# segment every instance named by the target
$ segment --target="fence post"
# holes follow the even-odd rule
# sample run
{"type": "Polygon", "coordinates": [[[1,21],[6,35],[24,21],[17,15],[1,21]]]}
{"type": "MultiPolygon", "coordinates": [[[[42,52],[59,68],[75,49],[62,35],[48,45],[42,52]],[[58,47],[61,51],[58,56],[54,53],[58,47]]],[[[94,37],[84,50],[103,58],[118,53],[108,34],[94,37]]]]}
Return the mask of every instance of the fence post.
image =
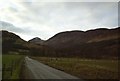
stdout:
{"type": "Polygon", "coordinates": [[[11,68],[11,75],[12,77],[13,69],[13,64],[14,64],[12,59],[11,68]]]}
{"type": "Polygon", "coordinates": [[[16,65],[16,61],[14,59],[13,65],[13,69],[15,69],[16,65]]]}

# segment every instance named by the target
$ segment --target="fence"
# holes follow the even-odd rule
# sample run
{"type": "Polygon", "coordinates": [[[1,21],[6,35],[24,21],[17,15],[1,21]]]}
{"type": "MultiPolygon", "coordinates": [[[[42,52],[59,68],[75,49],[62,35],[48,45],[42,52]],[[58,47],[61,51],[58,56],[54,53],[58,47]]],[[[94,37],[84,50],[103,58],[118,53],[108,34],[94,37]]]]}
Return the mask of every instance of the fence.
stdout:
{"type": "Polygon", "coordinates": [[[9,64],[5,64],[5,62],[2,66],[2,79],[6,79],[10,78],[13,74],[13,72],[16,68],[17,65],[17,61],[12,60],[9,64]]]}

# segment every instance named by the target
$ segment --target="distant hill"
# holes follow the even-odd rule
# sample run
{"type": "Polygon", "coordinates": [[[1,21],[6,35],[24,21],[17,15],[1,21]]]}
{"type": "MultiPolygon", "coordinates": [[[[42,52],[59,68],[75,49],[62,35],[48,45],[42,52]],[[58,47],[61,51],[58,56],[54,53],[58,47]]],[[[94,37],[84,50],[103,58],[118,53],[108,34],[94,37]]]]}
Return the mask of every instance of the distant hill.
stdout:
{"type": "Polygon", "coordinates": [[[104,58],[104,57],[106,58],[117,57],[118,52],[118,48],[119,44],[118,41],[120,38],[120,33],[119,35],[120,27],[117,28],[113,29],[111,29],[101,28],[93,30],[83,31],[68,31],[59,33],[47,40],[45,44],[50,47],[54,48],[57,52],[61,53],[61,55],[66,56],[76,56],[85,57],[98,58],[102,58],[100,57],[104,58]]]}
{"type": "Polygon", "coordinates": [[[0,32],[1,34],[2,32],[2,51],[3,53],[7,53],[11,51],[11,52],[15,51],[13,52],[17,51],[24,50],[28,48],[25,46],[27,42],[22,39],[17,35],[11,32],[5,31],[7,30],[3,30],[1,31],[0,32]]]}
{"type": "Polygon", "coordinates": [[[22,39],[17,35],[15,33],[9,32],[5,30],[1,30],[0,33],[2,33],[0,37],[1,40],[2,38],[2,54],[24,54],[38,56],[49,56],[47,55],[49,51],[49,54],[54,52],[54,50],[51,50],[53,49],[47,47],[47,46],[39,44],[36,44],[32,42],[33,43],[29,42],[28,42],[22,39]]]}
{"type": "Polygon", "coordinates": [[[42,40],[38,37],[36,37],[32,39],[28,41],[28,42],[40,45],[44,45],[44,40],[42,40]]]}

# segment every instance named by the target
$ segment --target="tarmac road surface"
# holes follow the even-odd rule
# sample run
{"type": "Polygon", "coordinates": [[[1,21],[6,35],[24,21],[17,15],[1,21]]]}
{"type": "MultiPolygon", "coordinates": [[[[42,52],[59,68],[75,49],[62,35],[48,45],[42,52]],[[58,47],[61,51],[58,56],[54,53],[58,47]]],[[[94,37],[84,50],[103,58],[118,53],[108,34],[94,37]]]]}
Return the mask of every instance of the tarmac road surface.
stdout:
{"type": "Polygon", "coordinates": [[[35,80],[36,79],[79,79],[80,81],[80,79],[76,77],[71,75],[59,70],[53,68],[44,64],[32,59],[28,57],[25,57],[25,60],[26,66],[31,72],[35,80]]]}

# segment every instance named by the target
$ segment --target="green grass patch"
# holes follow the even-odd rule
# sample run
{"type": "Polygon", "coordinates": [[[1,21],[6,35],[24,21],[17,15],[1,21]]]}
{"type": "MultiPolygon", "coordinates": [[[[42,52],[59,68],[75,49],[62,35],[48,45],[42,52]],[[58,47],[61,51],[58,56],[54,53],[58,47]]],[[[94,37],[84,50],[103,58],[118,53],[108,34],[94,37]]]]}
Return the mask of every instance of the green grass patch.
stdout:
{"type": "Polygon", "coordinates": [[[22,55],[3,55],[2,58],[2,66],[4,70],[3,73],[3,79],[19,79],[20,78],[21,66],[23,62],[24,56],[22,55]],[[12,72],[12,73],[11,74],[11,72],[12,72]]]}
{"type": "Polygon", "coordinates": [[[101,59],[97,60],[93,59],[89,59],[73,58],[58,58],[42,57],[32,57],[32,58],[37,60],[41,62],[57,69],[64,71],[80,78],[85,79],[118,79],[118,60],[109,60],[101,59]]]}
{"type": "Polygon", "coordinates": [[[0,62],[2,65],[2,54],[0,54],[0,62]]]}

